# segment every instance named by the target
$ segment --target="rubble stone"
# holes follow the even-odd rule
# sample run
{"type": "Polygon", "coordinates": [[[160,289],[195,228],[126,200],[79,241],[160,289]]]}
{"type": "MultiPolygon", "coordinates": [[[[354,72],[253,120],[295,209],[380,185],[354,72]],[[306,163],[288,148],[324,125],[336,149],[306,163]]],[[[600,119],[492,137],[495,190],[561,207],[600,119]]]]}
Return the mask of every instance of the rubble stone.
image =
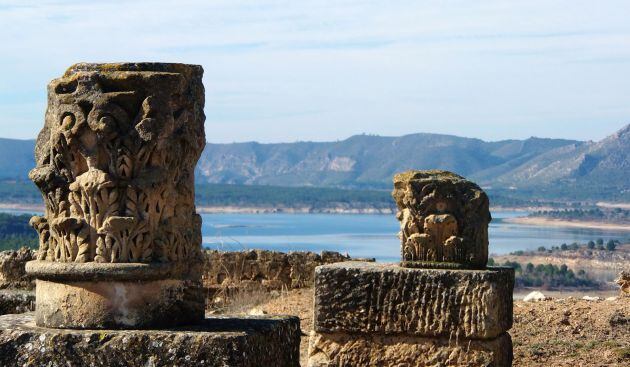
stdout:
{"type": "Polygon", "coordinates": [[[15,314],[28,312],[35,310],[35,295],[33,291],[8,289],[10,290],[0,290],[0,315],[9,314],[15,314]]]}
{"type": "Polygon", "coordinates": [[[202,278],[204,286],[209,289],[230,286],[237,286],[247,287],[253,284],[260,285],[269,290],[279,290],[285,288],[292,289],[313,286],[315,268],[320,265],[342,262],[353,260],[348,256],[336,252],[324,251],[319,254],[311,252],[294,252],[286,253],[274,251],[262,250],[237,251],[231,252],[212,250],[205,250],[204,255],[204,262],[202,278]]]}
{"type": "Polygon", "coordinates": [[[34,289],[34,281],[26,274],[25,267],[26,262],[33,260],[35,257],[35,252],[28,248],[24,247],[18,250],[4,251],[0,252],[0,289],[34,289]]]}

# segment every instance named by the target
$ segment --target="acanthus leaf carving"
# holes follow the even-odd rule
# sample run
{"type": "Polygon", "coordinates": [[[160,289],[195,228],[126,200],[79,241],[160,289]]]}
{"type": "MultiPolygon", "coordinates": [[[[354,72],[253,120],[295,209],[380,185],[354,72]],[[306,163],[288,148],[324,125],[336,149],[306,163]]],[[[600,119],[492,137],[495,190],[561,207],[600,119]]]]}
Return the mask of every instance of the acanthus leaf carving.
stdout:
{"type": "Polygon", "coordinates": [[[183,179],[182,175],[191,173],[203,147],[198,134],[203,132],[203,88],[201,84],[201,68],[184,65],[190,71],[183,73],[180,65],[158,64],[121,64],[114,65],[82,64],[71,67],[62,78],[52,81],[49,87],[49,104],[46,116],[45,134],[41,134],[37,144],[37,166],[30,175],[42,192],[46,206],[46,216],[31,220],[40,237],[39,260],[74,262],[164,262],[183,261],[199,254],[200,230],[194,208],[193,180],[183,179]]]}

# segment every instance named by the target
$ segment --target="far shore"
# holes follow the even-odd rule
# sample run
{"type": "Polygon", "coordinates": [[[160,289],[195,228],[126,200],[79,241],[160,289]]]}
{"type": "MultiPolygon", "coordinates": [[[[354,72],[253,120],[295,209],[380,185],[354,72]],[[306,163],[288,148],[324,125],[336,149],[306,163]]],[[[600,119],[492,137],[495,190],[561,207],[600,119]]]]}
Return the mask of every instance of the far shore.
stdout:
{"type": "Polygon", "coordinates": [[[502,219],[504,222],[517,224],[541,226],[565,227],[580,228],[602,229],[609,230],[617,230],[630,231],[630,224],[625,224],[609,223],[593,221],[574,221],[554,219],[539,217],[516,217],[514,218],[506,218],[502,219]]]}
{"type": "Polygon", "coordinates": [[[270,214],[274,213],[297,214],[387,214],[389,215],[394,214],[394,210],[387,208],[355,208],[335,207],[323,208],[301,207],[259,207],[237,206],[198,206],[196,208],[198,213],[213,214],[270,214]]]}
{"type": "Polygon", "coordinates": [[[0,203],[0,210],[8,210],[25,211],[40,212],[44,212],[45,207],[41,204],[37,204],[15,203],[0,203]]]}
{"type": "MultiPolygon", "coordinates": [[[[386,215],[394,215],[397,210],[390,208],[379,208],[373,207],[351,208],[340,206],[314,208],[306,206],[300,207],[257,206],[214,206],[196,205],[197,212],[204,214],[272,214],[276,213],[293,214],[363,214],[386,215]]],[[[0,210],[10,210],[30,212],[43,212],[45,208],[40,204],[16,203],[0,203],[0,210]]],[[[491,207],[491,211],[519,212],[526,213],[545,209],[537,207],[491,207]]]]}
{"type": "MultiPolygon", "coordinates": [[[[360,208],[332,207],[315,208],[309,207],[274,207],[270,206],[266,207],[246,206],[210,206],[196,205],[197,213],[208,214],[270,214],[275,213],[298,214],[378,214],[391,215],[395,214],[395,210],[388,208],[376,208],[372,207],[360,208]]],[[[10,210],[30,212],[44,212],[45,208],[40,204],[14,203],[0,203],[0,210],[10,210]]]]}
{"type": "MultiPolygon", "coordinates": [[[[395,214],[395,210],[387,208],[376,208],[372,207],[360,208],[334,207],[313,208],[311,207],[273,207],[237,206],[209,206],[197,205],[197,212],[203,214],[272,214],[276,213],[293,214],[361,214],[384,215],[391,215],[395,214]]],[[[503,218],[503,222],[526,225],[545,226],[564,227],[630,231],[630,224],[622,224],[591,221],[573,221],[553,219],[541,217],[515,217],[513,218],[503,218]]],[[[18,203],[0,203],[0,210],[9,210],[29,212],[44,212],[44,206],[40,204],[18,203]]],[[[492,207],[490,211],[504,211],[521,212],[525,213],[534,211],[534,208],[492,207]]]]}

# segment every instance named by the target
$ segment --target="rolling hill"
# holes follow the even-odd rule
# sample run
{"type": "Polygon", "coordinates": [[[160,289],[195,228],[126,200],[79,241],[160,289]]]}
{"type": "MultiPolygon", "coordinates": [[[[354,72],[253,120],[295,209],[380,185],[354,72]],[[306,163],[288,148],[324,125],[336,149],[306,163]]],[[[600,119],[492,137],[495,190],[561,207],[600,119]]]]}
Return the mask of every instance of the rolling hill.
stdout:
{"type": "MultiPolygon", "coordinates": [[[[525,194],[550,198],[572,198],[587,197],[616,200],[630,197],[630,124],[601,142],[586,142],[570,140],[535,138],[489,142],[477,139],[435,134],[415,134],[398,137],[359,135],[338,142],[307,142],[264,144],[254,142],[223,144],[208,143],[197,166],[196,178],[199,184],[227,184],[385,189],[390,189],[392,174],[409,169],[429,169],[436,168],[450,170],[475,180],[485,187],[500,190],[515,190],[525,194]]],[[[35,140],[23,140],[0,139],[0,180],[16,179],[25,180],[29,169],[34,166],[32,154],[35,140]]]]}
{"type": "Polygon", "coordinates": [[[21,140],[0,138],[0,180],[13,179],[27,179],[27,174],[29,170],[35,166],[34,155],[34,150],[35,140],[21,140]]]}
{"type": "Polygon", "coordinates": [[[210,183],[254,184],[290,186],[317,186],[390,188],[393,174],[404,170],[437,168],[449,170],[470,177],[495,170],[503,174],[543,153],[562,147],[586,144],[581,142],[567,140],[531,138],[523,141],[511,140],[496,142],[486,142],[482,140],[435,134],[415,134],[399,137],[387,137],[364,135],[354,136],[342,141],[321,143],[303,142],[288,144],[260,144],[255,142],[232,144],[208,144],[197,167],[199,180],[210,183]]]}

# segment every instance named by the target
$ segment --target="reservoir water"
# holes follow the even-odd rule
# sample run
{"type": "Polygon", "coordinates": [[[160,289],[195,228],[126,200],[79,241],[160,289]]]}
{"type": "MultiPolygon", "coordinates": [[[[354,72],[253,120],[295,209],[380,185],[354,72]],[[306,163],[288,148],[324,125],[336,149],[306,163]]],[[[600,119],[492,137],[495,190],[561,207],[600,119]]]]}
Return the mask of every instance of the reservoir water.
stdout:
{"type": "MultiPolygon", "coordinates": [[[[353,257],[373,257],[380,261],[399,261],[398,223],[394,215],[350,215],[328,214],[203,214],[203,243],[206,248],[228,250],[267,249],[281,251],[310,251],[319,252],[323,250],[337,251],[349,254],[353,257]]],[[[502,219],[525,215],[521,212],[492,212],[493,219],[490,225],[490,253],[503,254],[519,250],[534,250],[541,246],[550,247],[572,242],[585,243],[596,238],[623,240],[630,239],[630,231],[587,229],[567,227],[548,227],[507,223],[502,219]]]]}
{"type": "MultiPolygon", "coordinates": [[[[266,249],[286,252],[293,251],[308,251],[319,252],[325,250],[346,253],[353,257],[364,257],[375,258],[379,261],[399,261],[398,222],[393,215],[291,214],[202,214],[203,222],[202,231],[204,248],[231,251],[257,249],[266,249]]],[[[550,227],[507,223],[502,219],[526,215],[522,212],[492,212],[493,219],[490,225],[490,254],[504,254],[519,250],[534,250],[541,246],[550,247],[572,242],[584,243],[598,238],[630,241],[630,231],[610,230],[567,227],[550,227]]],[[[0,211],[16,214],[31,213],[30,211],[5,209],[0,211]]]]}

